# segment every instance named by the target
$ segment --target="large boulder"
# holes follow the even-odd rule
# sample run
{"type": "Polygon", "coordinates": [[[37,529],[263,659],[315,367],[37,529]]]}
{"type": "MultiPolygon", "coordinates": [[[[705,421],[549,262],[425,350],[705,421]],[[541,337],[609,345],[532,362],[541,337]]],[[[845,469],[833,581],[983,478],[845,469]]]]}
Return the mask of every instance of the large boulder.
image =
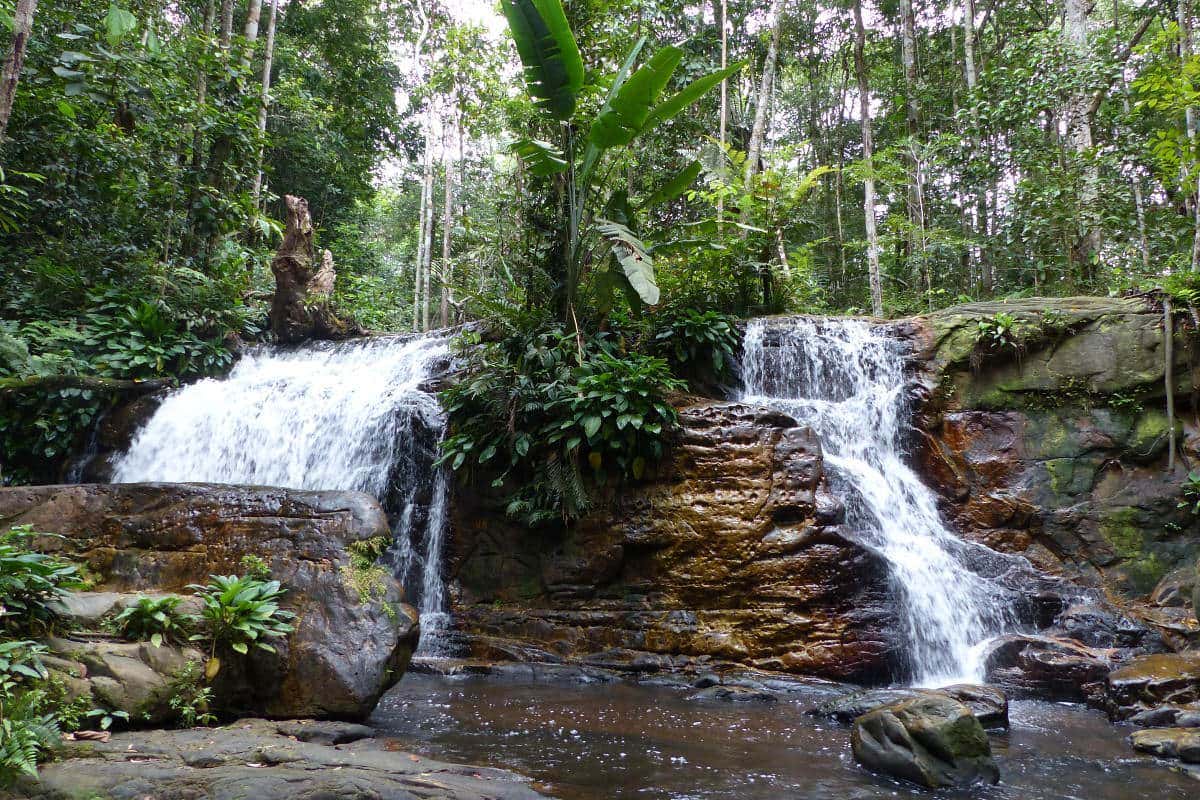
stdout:
{"type": "Polygon", "coordinates": [[[277,723],[259,719],[244,719],[223,728],[117,733],[107,742],[76,742],[62,746],[57,759],[42,766],[39,779],[22,778],[10,795],[0,788],[0,799],[65,800],[101,797],[122,800],[197,798],[254,798],[260,800],[335,798],[342,800],[405,800],[419,797],[446,800],[534,800],[542,796],[529,787],[526,779],[499,769],[444,763],[396,750],[377,740],[369,727],[332,723],[277,723]]]}
{"type": "Polygon", "coordinates": [[[1105,701],[1110,716],[1115,719],[1126,719],[1138,713],[1166,704],[1188,704],[1200,701],[1200,652],[1149,655],[1136,659],[1107,675],[1105,701]]]}
{"type": "Polygon", "coordinates": [[[30,524],[37,531],[58,535],[39,540],[40,546],[86,564],[102,591],[190,593],[187,584],[205,583],[211,574],[239,574],[243,556],[261,557],[287,591],[283,605],[296,614],[295,631],[278,644],[275,655],[254,649],[247,658],[226,658],[214,689],[224,713],[292,717],[362,718],[369,714],[381,694],[401,676],[417,643],[416,611],[403,603],[401,585],[384,569],[360,571],[351,560],[353,543],[390,537],[388,522],[380,505],[368,495],[349,492],[310,492],[272,488],[193,484],[137,484],[26,487],[0,489],[0,527],[30,524]]]}
{"type": "MultiPolygon", "coordinates": [[[[1164,340],[1162,311],[1140,299],[1084,298],[1039,298],[964,305],[896,325],[898,331],[914,340],[915,359],[928,391],[919,418],[918,458],[924,475],[944,495],[946,511],[964,535],[1000,551],[1024,554],[1041,569],[1131,596],[1146,596],[1171,569],[1194,563],[1200,544],[1190,532],[1194,519],[1178,505],[1180,474],[1166,470],[1170,424],[1165,413],[1164,340]],[[1015,344],[997,349],[982,332],[999,313],[1015,319],[1015,344]]],[[[1200,379],[1193,338],[1178,325],[1174,351],[1175,393],[1184,405],[1200,379]]],[[[1179,446],[1194,451],[1200,442],[1190,414],[1174,420],[1179,446]]]]}
{"type": "Polygon", "coordinates": [[[914,698],[868,712],[857,719],[852,732],[852,747],[855,758],[868,769],[901,778],[930,788],[961,787],[981,782],[996,783],[999,779],[999,770],[992,756],[989,740],[982,726],[968,708],[951,697],[934,693],[924,693],[914,698]]]}
{"type": "Polygon", "coordinates": [[[506,520],[501,503],[478,490],[460,490],[454,504],[450,570],[455,582],[456,617],[466,651],[482,659],[507,654],[544,660],[573,660],[610,669],[704,668],[713,662],[736,662],[764,669],[878,683],[889,679],[903,648],[885,562],[851,540],[839,526],[842,507],[827,491],[818,437],[786,414],[747,404],[692,400],[680,404],[681,431],[669,455],[653,476],[598,498],[596,510],[564,533],[531,530],[506,520]]]}
{"type": "Polygon", "coordinates": [[[811,715],[833,719],[846,724],[873,710],[923,696],[949,697],[967,707],[985,729],[1008,728],[1008,700],[1001,690],[993,686],[983,686],[967,684],[958,684],[938,689],[906,688],[886,688],[857,691],[835,697],[806,712],[811,715]]]}

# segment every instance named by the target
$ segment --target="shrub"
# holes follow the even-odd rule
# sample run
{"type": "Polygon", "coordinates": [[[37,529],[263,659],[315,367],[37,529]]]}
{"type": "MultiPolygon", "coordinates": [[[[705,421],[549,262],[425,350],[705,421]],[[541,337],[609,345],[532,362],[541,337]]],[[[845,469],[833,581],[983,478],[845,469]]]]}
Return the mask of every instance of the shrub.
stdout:
{"type": "Polygon", "coordinates": [[[271,577],[271,572],[269,564],[262,558],[256,555],[250,554],[246,554],[240,559],[239,564],[244,574],[262,580],[269,580],[271,577]]]}
{"type": "Polygon", "coordinates": [[[142,596],[137,599],[136,603],[125,608],[111,621],[113,625],[123,638],[135,641],[149,641],[157,648],[165,642],[179,642],[186,638],[189,621],[187,616],[177,610],[183,599],[176,596],[168,596],[156,598],[142,596]]]}
{"type": "Polygon", "coordinates": [[[677,415],[665,399],[666,393],[684,388],[662,359],[623,351],[621,338],[609,333],[584,336],[553,322],[519,320],[499,342],[477,345],[468,353],[464,379],[441,394],[450,418],[450,434],[443,443],[441,460],[467,480],[488,475],[494,488],[505,488],[506,513],[529,525],[575,520],[591,506],[590,484],[604,484],[639,478],[662,456],[666,439],[677,424],[677,415]]]}
{"type": "Polygon", "coordinates": [[[1180,493],[1183,499],[1178,506],[1181,509],[1188,509],[1192,515],[1200,516],[1200,470],[1191,470],[1181,486],[1180,493]]]}
{"type": "Polygon", "coordinates": [[[0,642],[0,786],[9,784],[22,774],[36,776],[38,762],[42,755],[60,736],[56,717],[45,710],[47,694],[36,684],[47,677],[47,672],[40,659],[46,648],[31,641],[16,641],[0,642]]]}
{"type": "Polygon", "coordinates": [[[191,661],[176,674],[172,682],[172,694],[169,700],[169,707],[177,713],[181,724],[185,727],[193,727],[197,725],[209,725],[216,721],[216,717],[209,711],[212,698],[212,688],[201,684],[201,672],[197,662],[191,661]]]}
{"type": "Polygon", "coordinates": [[[671,311],[664,315],[654,337],[655,350],[667,359],[679,374],[709,374],[718,381],[725,377],[736,357],[739,340],[733,317],[714,311],[701,312],[690,308],[671,311]]]}
{"type": "MultiPolygon", "coordinates": [[[[279,608],[278,602],[285,593],[278,581],[264,581],[244,575],[240,576],[211,576],[208,586],[191,585],[203,602],[202,618],[208,626],[207,636],[211,643],[210,660],[205,674],[211,679],[219,671],[221,663],[217,655],[219,649],[226,648],[246,656],[251,646],[271,653],[276,651],[265,639],[282,637],[294,629],[289,621],[295,617],[292,613],[279,608]]],[[[191,639],[202,640],[206,635],[196,634],[191,639]]]]}
{"type": "Polygon", "coordinates": [[[22,525],[0,534],[0,628],[10,631],[44,631],[52,625],[57,616],[51,604],[66,595],[68,590],[78,585],[79,577],[77,568],[73,565],[34,551],[28,545],[29,540],[39,535],[28,525],[22,525]]]}

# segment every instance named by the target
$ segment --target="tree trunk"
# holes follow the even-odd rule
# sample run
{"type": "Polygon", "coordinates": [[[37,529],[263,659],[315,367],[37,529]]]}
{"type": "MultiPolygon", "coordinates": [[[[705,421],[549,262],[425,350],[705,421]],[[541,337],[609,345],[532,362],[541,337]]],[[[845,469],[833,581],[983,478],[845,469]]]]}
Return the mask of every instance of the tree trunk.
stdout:
{"type": "Polygon", "coordinates": [[[427,218],[431,213],[428,191],[431,175],[431,119],[427,111],[425,123],[425,146],[420,191],[419,213],[417,233],[417,249],[414,274],[413,331],[422,331],[421,313],[422,303],[422,291],[426,283],[424,277],[426,258],[426,239],[425,235],[427,218]]]}
{"type": "Polygon", "coordinates": [[[881,277],[880,273],[879,248],[875,216],[875,183],[873,162],[869,83],[864,56],[865,40],[865,30],[862,17],[862,0],[854,0],[853,7],[855,27],[854,59],[860,99],[863,151],[866,175],[864,182],[864,219],[868,246],[867,250],[872,312],[877,318],[883,316],[881,277]]]}
{"type": "MultiPolygon", "coordinates": [[[[758,172],[769,112],[772,100],[774,76],[776,68],[783,16],[783,0],[772,0],[770,12],[773,20],[771,35],[763,66],[753,125],[748,147],[743,176],[743,193],[750,194],[754,175],[758,172]]],[[[741,218],[744,224],[748,223],[750,214],[750,203],[743,203],[741,218]]]]}
{"type": "MultiPolygon", "coordinates": [[[[906,239],[906,255],[911,259],[913,251],[921,251],[923,260],[923,246],[925,219],[923,205],[923,152],[919,144],[920,128],[919,97],[919,78],[917,64],[914,11],[912,0],[901,0],[901,27],[902,59],[905,87],[905,105],[906,131],[909,142],[907,149],[909,178],[908,185],[907,210],[911,233],[906,239]]],[[[919,276],[924,273],[926,265],[922,259],[918,272],[919,276]]]]}
{"type": "Polygon", "coordinates": [[[265,140],[270,102],[270,96],[278,5],[279,0],[269,0],[270,4],[269,8],[261,83],[261,89],[257,128],[259,135],[259,142],[256,161],[256,172],[252,190],[255,206],[258,207],[262,192],[264,175],[263,168],[265,140]]]}
{"type": "MultiPolygon", "coordinates": [[[[1090,153],[1094,143],[1090,109],[1090,97],[1080,90],[1070,98],[1065,113],[1069,143],[1079,157],[1086,160],[1084,177],[1080,195],[1080,222],[1082,227],[1077,242],[1073,248],[1072,259],[1079,267],[1081,276],[1091,279],[1092,262],[1100,247],[1099,204],[1099,169],[1090,153]]],[[[1088,24],[1090,0],[1064,0],[1064,34],[1079,68],[1084,70],[1091,57],[1088,24]]]]}
{"type": "MultiPolygon", "coordinates": [[[[435,178],[432,152],[428,158],[425,179],[426,209],[424,237],[424,255],[422,293],[423,297],[422,308],[422,329],[426,331],[430,330],[431,315],[432,261],[433,233],[435,212],[434,204],[434,194],[435,178]]],[[[428,142],[432,145],[431,136],[428,142]]]]}
{"type": "Polygon", "coordinates": [[[219,45],[221,49],[226,51],[230,48],[232,41],[232,37],[234,6],[234,0],[222,0],[220,16],[219,45]]]}
{"type": "Polygon", "coordinates": [[[285,344],[295,344],[310,338],[339,339],[365,333],[355,321],[338,318],[328,304],[334,288],[335,276],[332,254],[324,250],[319,265],[315,255],[313,241],[314,229],[307,202],[303,198],[285,196],[286,226],[283,241],[271,265],[276,287],[269,316],[271,329],[278,342],[285,344]]]}
{"type": "Polygon", "coordinates": [[[450,258],[453,211],[453,185],[454,171],[449,148],[444,146],[443,160],[444,168],[444,187],[442,233],[442,263],[440,287],[440,324],[443,328],[449,325],[450,288],[453,271],[450,258]]]}
{"type": "MultiPolygon", "coordinates": [[[[719,123],[720,163],[724,164],[727,135],[728,101],[728,79],[723,79],[720,84],[719,94],[720,98],[719,113],[719,123]]],[[[721,70],[726,69],[728,64],[728,50],[727,21],[728,11],[727,0],[720,0],[720,50],[721,70]]],[[[719,233],[723,225],[724,203],[724,196],[720,195],[717,201],[717,225],[719,233]]]]}
{"type": "Polygon", "coordinates": [[[12,50],[0,74],[0,146],[4,142],[13,107],[37,5],[37,0],[18,0],[13,18],[12,50]]]}
{"type": "MultiPolygon", "coordinates": [[[[964,71],[968,92],[968,102],[974,129],[971,135],[978,137],[982,135],[974,94],[977,86],[977,73],[975,47],[975,0],[963,0],[964,71]]],[[[978,272],[981,284],[988,293],[993,292],[995,285],[995,280],[983,241],[986,237],[987,213],[987,201],[986,192],[977,186],[975,194],[976,218],[975,232],[980,241],[977,253],[978,272]]],[[[977,158],[981,149],[981,143],[977,138],[972,143],[972,152],[977,158]]]]}
{"type": "Polygon", "coordinates": [[[247,16],[244,28],[243,35],[246,41],[242,62],[243,68],[248,69],[252,62],[259,31],[259,27],[261,12],[262,0],[250,0],[247,12],[247,16]]]}

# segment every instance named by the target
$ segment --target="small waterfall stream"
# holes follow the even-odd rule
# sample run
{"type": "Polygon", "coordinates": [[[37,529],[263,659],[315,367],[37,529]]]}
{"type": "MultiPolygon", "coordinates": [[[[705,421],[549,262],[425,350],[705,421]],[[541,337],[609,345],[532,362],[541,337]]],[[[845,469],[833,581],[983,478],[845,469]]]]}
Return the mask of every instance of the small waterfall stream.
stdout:
{"type": "Polygon", "coordinates": [[[172,393],[138,434],[115,468],[114,482],[206,482],[368,492],[379,499],[392,516],[395,543],[389,557],[421,613],[421,655],[435,656],[448,618],[440,568],[449,491],[446,474],[432,465],[446,421],[435,395],[421,389],[439,362],[448,358],[448,338],[431,336],[416,338],[378,337],[343,343],[317,343],[297,349],[257,348],[244,356],[225,380],[203,380],[172,393]]]}
{"type": "Polygon", "coordinates": [[[905,374],[903,345],[864,320],[792,318],[750,321],[745,338],[743,364],[744,400],[781,409],[815,430],[821,439],[830,479],[847,506],[846,530],[887,560],[906,622],[913,682],[921,686],[983,681],[982,651],[989,640],[1015,624],[1011,591],[963,566],[968,549],[980,547],[959,540],[940,519],[934,494],[904,461],[903,442],[909,419],[909,381],[905,374]]]}

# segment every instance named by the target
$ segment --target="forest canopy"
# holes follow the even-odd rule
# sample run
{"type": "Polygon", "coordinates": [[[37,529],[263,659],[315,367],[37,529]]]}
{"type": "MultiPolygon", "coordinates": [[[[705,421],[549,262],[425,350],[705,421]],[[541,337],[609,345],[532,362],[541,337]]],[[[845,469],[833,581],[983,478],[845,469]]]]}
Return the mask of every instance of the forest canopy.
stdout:
{"type": "Polygon", "coordinates": [[[577,354],[701,355],[705,380],[718,380],[706,342],[720,342],[733,317],[789,311],[903,316],[968,300],[1046,294],[1111,294],[1165,287],[1185,304],[1195,302],[1200,251],[1194,9],[1190,3],[868,0],[501,0],[72,0],[12,0],[0,8],[7,43],[0,87],[0,376],[5,428],[26,432],[6,442],[6,481],[37,477],[19,463],[57,462],[127,381],[178,381],[225,371],[242,345],[266,339],[272,255],[281,238],[285,194],[308,200],[319,248],[332,252],[338,274],[334,304],[369,330],[423,330],[488,318],[533,339],[561,332],[577,354]],[[50,392],[13,394],[40,379],[50,392]]]}

